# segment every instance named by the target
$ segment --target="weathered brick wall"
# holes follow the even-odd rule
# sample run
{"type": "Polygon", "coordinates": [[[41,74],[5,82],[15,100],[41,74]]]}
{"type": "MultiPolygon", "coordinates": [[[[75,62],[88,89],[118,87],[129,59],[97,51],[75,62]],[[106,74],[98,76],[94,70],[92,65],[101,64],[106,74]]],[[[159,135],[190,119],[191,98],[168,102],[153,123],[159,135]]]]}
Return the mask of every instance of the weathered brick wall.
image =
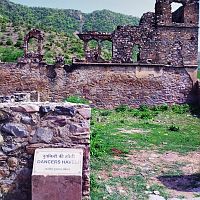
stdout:
{"type": "Polygon", "coordinates": [[[22,66],[17,66],[13,64],[1,64],[0,71],[0,95],[4,95],[11,94],[17,91],[27,92],[35,91],[39,93],[40,99],[42,101],[55,101],[60,102],[65,98],[74,95],[80,95],[92,101],[93,105],[104,108],[111,108],[116,107],[122,104],[126,104],[135,107],[142,105],[140,104],[154,105],[166,103],[170,104],[175,103],[187,103],[195,101],[195,89],[193,86],[197,80],[196,75],[197,68],[181,68],[169,67],[158,65],[148,65],[118,64],[83,64],[75,65],[73,69],[61,68],[53,68],[53,66],[26,65],[22,66]]]}
{"type": "Polygon", "coordinates": [[[155,13],[148,12],[143,15],[140,21],[139,26],[118,26],[116,30],[112,33],[113,51],[113,57],[112,62],[125,63],[131,63],[133,62],[132,58],[133,52],[135,46],[139,46],[139,59],[136,61],[139,63],[151,63],[158,64],[171,65],[174,67],[178,67],[190,65],[197,66],[198,44],[198,34],[199,12],[199,4],[198,0],[184,0],[180,1],[170,0],[157,0],[155,7],[155,13]],[[174,2],[178,2],[183,6],[173,13],[171,4],[174,2]]]}
{"type": "Polygon", "coordinates": [[[89,107],[84,105],[79,105],[67,103],[4,103],[0,105],[0,200],[31,200],[31,176],[34,152],[36,148],[80,148],[84,150],[83,167],[83,195],[88,197],[90,188],[89,171],[89,155],[90,127],[89,123],[91,113],[89,107]]]}
{"type": "Polygon", "coordinates": [[[197,88],[198,100],[198,104],[200,107],[200,78],[197,83],[197,88]]]}

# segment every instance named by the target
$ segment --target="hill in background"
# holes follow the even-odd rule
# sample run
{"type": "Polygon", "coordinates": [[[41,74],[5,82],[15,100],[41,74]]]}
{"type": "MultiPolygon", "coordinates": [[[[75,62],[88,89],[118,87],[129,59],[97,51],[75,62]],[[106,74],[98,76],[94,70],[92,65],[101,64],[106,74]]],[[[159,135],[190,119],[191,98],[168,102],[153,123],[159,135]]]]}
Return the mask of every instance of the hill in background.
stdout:
{"type": "MultiPolygon", "coordinates": [[[[53,58],[60,53],[64,55],[67,63],[70,62],[72,57],[76,56],[80,58],[83,57],[83,43],[78,39],[74,33],[84,31],[94,31],[111,32],[119,25],[136,25],[139,23],[139,19],[135,17],[117,13],[106,10],[97,11],[87,14],[77,10],[67,9],[58,9],[34,7],[23,6],[23,5],[13,3],[7,0],[1,0],[0,3],[0,60],[4,62],[12,62],[17,60],[23,53],[22,48],[24,35],[32,28],[37,28],[43,30],[45,33],[45,57],[48,63],[53,63],[53,58]]],[[[105,43],[103,50],[105,53],[105,57],[110,57],[111,51],[111,45],[105,43]]]]}

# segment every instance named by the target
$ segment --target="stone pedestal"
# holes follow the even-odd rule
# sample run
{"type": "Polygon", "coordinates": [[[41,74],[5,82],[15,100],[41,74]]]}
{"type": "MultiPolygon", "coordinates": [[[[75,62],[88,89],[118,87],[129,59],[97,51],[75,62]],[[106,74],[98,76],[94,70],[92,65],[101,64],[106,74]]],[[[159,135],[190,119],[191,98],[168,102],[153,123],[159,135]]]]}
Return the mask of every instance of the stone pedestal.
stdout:
{"type": "Polygon", "coordinates": [[[33,175],[32,178],[32,200],[81,200],[82,198],[82,177],[80,176],[48,176],[44,177],[44,176],[33,175]]]}
{"type": "MultiPolygon", "coordinates": [[[[4,103],[0,104],[0,199],[13,200],[32,200],[32,188],[35,195],[40,194],[41,198],[43,194],[48,195],[57,200],[64,200],[68,199],[73,200],[80,196],[80,185],[82,185],[82,198],[89,198],[90,190],[90,171],[89,167],[90,153],[90,108],[86,105],[66,103],[59,103],[37,102],[31,103],[26,102],[22,103],[4,103]],[[51,152],[44,157],[39,159],[48,160],[44,162],[38,162],[39,168],[36,167],[36,172],[32,177],[34,152],[38,149],[52,149],[51,152]],[[81,149],[83,154],[82,158],[83,160],[82,169],[74,167],[74,162],[71,163],[73,167],[69,168],[70,165],[69,158],[73,161],[74,158],[73,153],[69,155],[65,153],[68,149],[73,149],[77,150],[81,149]],[[63,167],[60,171],[60,167],[56,167],[55,174],[52,174],[52,165],[56,164],[55,160],[60,160],[60,162],[67,165],[67,166],[63,173],[63,167]],[[46,162],[50,169],[45,169],[48,173],[44,173],[44,168],[41,168],[40,164],[44,164],[46,162]],[[54,197],[52,193],[54,188],[58,195],[63,195],[66,197],[60,196],[54,197]],[[58,151],[54,149],[63,149],[60,155],[53,154],[58,151]],[[73,198],[70,197],[70,194],[78,195],[73,198]],[[47,189],[49,191],[45,194],[43,191],[47,189]],[[52,163],[48,164],[52,159],[52,163]]],[[[45,200],[50,200],[52,199],[44,197],[45,200]]],[[[36,195],[35,199],[40,200],[36,195]]]]}
{"type": "Polygon", "coordinates": [[[33,168],[32,177],[32,200],[82,200],[82,177],[83,155],[83,149],[57,148],[45,148],[43,149],[36,149],[35,152],[33,168]]]}

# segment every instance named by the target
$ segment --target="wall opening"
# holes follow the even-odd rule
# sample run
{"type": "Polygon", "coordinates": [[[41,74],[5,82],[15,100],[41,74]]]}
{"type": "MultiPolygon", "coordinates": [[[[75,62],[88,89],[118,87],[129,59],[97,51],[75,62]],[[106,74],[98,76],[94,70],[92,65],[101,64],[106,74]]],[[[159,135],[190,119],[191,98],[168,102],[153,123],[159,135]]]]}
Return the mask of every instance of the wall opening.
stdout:
{"type": "Polygon", "coordinates": [[[101,51],[98,41],[94,40],[90,40],[88,43],[87,58],[88,61],[91,62],[98,62],[99,59],[101,54],[101,51]]]}
{"type": "Polygon", "coordinates": [[[132,49],[132,57],[131,57],[133,64],[135,62],[139,62],[140,60],[140,46],[138,45],[134,45],[132,49]]]}
{"type": "Polygon", "coordinates": [[[172,20],[172,22],[179,23],[184,23],[184,5],[182,3],[178,3],[174,2],[172,3],[171,4],[172,20]]]}
{"type": "Polygon", "coordinates": [[[30,38],[28,42],[28,51],[31,52],[32,52],[36,53],[38,50],[38,40],[35,38],[30,38]]]}
{"type": "Polygon", "coordinates": [[[105,61],[111,61],[112,59],[112,43],[113,42],[109,41],[105,40],[107,41],[102,41],[101,44],[101,58],[105,61]]]}

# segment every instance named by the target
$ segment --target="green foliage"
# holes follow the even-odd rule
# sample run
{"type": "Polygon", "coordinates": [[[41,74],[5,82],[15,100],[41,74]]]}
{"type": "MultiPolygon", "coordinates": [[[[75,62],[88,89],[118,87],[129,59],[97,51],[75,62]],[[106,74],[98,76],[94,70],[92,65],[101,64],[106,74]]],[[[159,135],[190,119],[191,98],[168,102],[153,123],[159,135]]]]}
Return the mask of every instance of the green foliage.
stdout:
{"type": "Polygon", "coordinates": [[[168,129],[171,131],[177,132],[181,129],[179,127],[175,125],[171,125],[168,129]]]}
{"type": "Polygon", "coordinates": [[[122,105],[118,106],[115,110],[117,112],[125,112],[129,107],[126,105],[122,105]]]}
{"type": "Polygon", "coordinates": [[[172,111],[178,114],[182,114],[188,112],[189,112],[190,108],[191,107],[187,104],[181,105],[179,105],[176,104],[172,106],[172,111]]]}
{"type": "Polygon", "coordinates": [[[11,38],[7,38],[9,39],[6,41],[6,45],[10,46],[13,45],[13,42],[11,38]]]}
{"type": "Polygon", "coordinates": [[[3,62],[13,62],[18,61],[16,60],[20,57],[22,57],[23,53],[23,51],[21,50],[19,50],[13,47],[9,47],[3,48],[5,47],[0,47],[0,60],[3,62]]]}
{"type": "Polygon", "coordinates": [[[200,78],[200,70],[198,70],[198,75],[197,76],[199,80],[200,78]]]}
{"type": "Polygon", "coordinates": [[[172,107],[165,105],[150,107],[144,105],[137,109],[133,109],[123,105],[114,110],[106,110],[92,109],[91,134],[91,199],[134,199],[139,199],[143,200],[148,199],[144,191],[151,193],[155,191],[159,191],[160,195],[167,199],[170,197],[165,186],[159,185],[152,182],[153,178],[163,175],[178,175],[182,174],[179,161],[171,163],[167,162],[160,162],[159,165],[155,162],[148,170],[144,169],[143,163],[146,153],[156,153],[162,157],[161,153],[170,152],[188,153],[192,151],[198,151],[200,146],[200,142],[199,138],[200,134],[199,130],[200,118],[192,115],[189,111],[198,112],[197,108],[190,106],[190,110],[186,112],[188,105],[175,106],[178,113],[175,112],[174,107],[172,107]],[[150,119],[141,119],[141,116],[148,113],[154,117],[150,119]],[[127,192],[123,195],[119,193],[119,187],[123,188],[127,192]],[[141,161],[139,164],[137,158],[135,161],[135,155],[141,155],[141,161]],[[123,176],[124,172],[128,176],[123,176]],[[107,192],[110,187],[111,192],[107,192]],[[137,165],[133,165],[133,163],[137,163],[137,165]]]}
{"type": "Polygon", "coordinates": [[[20,48],[22,47],[23,43],[21,40],[17,40],[16,44],[13,46],[20,48]]]}
{"type": "Polygon", "coordinates": [[[33,27],[42,29],[48,31],[55,31],[59,32],[72,33],[80,30],[81,25],[80,18],[84,19],[83,31],[88,31],[90,30],[110,32],[114,30],[118,25],[122,25],[126,24],[135,25],[139,23],[139,19],[135,17],[112,12],[107,10],[97,11],[89,14],[85,14],[80,11],[68,9],[69,10],[60,9],[56,9],[36,7],[30,7],[24,6],[17,4],[15,4],[7,0],[0,0],[0,12],[3,17],[10,20],[14,25],[27,25],[31,28],[33,27]]]}
{"type": "Polygon", "coordinates": [[[85,104],[89,104],[89,101],[86,99],[82,97],[78,96],[71,96],[67,98],[63,101],[67,102],[76,103],[85,104]]]}
{"type": "Polygon", "coordinates": [[[95,11],[89,14],[85,14],[85,22],[83,28],[84,31],[96,31],[111,32],[119,25],[137,25],[139,21],[138,18],[134,17],[112,12],[108,10],[103,10],[99,11],[95,11]]]}
{"type": "MultiPolygon", "coordinates": [[[[73,33],[80,30],[80,17],[84,19],[83,30],[84,31],[90,30],[95,31],[99,31],[112,32],[118,25],[122,25],[126,24],[135,25],[139,23],[139,19],[134,17],[112,12],[107,10],[99,11],[94,12],[89,14],[85,14],[80,11],[74,10],[53,9],[47,8],[29,7],[18,4],[13,3],[7,0],[0,0],[0,26],[2,35],[0,35],[1,39],[1,45],[6,44],[6,45],[16,47],[20,49],[22,47],[24,34],[26,34],[29,30],[33,28],[37,28],[41,29],[46,33],[46,37],[44,47],[46,51],[44,53],[44,58],[48,64],[53,64],[55,61],[55,56],[59,54],[64,55],[65,59],[65,64],[71,64],[73,56],[79,59],[84,59],[83,42],[79,39],[73,33]],[[15,34],[18,34],[18,38],[17,42],[13,45],[13,41],[15,41],[15,34]]],[[[105,60],[111,60],[112,54],[112,43],[107,41],[102,42],[102,58],[105,60]]],[[[30,49],[28,50],[34,51],[35,47],[34,43],[30,39],[30,49]]],[[[92,44],[94,49],[97,45],[92,44]]]]}

